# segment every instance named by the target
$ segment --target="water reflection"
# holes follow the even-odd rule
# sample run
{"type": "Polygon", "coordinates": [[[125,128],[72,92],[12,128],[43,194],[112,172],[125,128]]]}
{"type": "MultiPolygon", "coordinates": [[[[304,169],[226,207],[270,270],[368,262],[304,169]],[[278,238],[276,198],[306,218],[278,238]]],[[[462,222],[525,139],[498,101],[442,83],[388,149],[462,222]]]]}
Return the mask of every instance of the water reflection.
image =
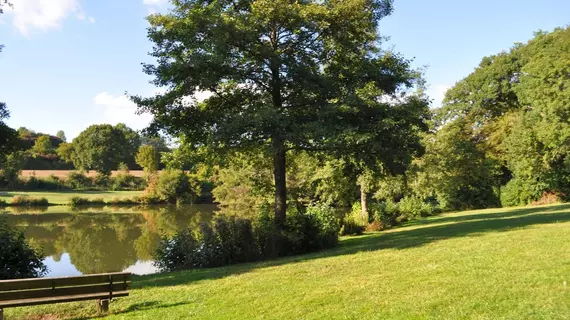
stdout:
{"type": "Polygon", "coordinates": [[[76,210],[64,207],[52,207],[39,210],[12,208],[4,215],[10,225],[21,228],[32,245],[43,248],[46,258],[44,262],[50,267],[47,276],[70,276],[82,274],[128,271],[138,274],[144,274],[156,272],[152,264],[152,257],[158,245],[161,235],[170,235],[183,228],[197,228],[201,222],[210,221],[217,207],[209,205],[195,205],[193,206],[156,206],[131,208],[111,207],[76,210]]]}

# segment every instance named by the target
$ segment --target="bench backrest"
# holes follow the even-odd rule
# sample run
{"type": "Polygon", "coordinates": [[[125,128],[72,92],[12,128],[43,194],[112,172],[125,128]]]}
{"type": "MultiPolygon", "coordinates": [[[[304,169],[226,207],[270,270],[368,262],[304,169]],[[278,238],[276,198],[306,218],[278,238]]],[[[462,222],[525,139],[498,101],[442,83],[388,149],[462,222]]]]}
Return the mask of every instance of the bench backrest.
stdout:
{"type": "Polygon", "coordinates": [[[131,273],[109,273],[71,277],[48,278],[32,279],[21,279],[0,281],[0,309],[10,307],[33,305],[60,302],[101,299],[111,299],[115,297],[127,296],[131,281],[131,273]]]}

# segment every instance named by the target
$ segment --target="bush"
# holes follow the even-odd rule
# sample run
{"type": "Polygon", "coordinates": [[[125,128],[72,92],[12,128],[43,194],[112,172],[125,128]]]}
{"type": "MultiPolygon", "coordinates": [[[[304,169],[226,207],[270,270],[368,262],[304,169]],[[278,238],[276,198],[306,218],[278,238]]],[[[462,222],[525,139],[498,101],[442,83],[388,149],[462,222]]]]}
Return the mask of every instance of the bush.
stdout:
{"type": "Polygon", "coordinates": [[[6,201],[1,199],[0,200],[0,207],[6,207],[8,205],[6,201]]]}
{"type": "Polygon", "coordinates": [[[34,198],[26,196],[14,196],[10,204],[12,206],[48,206],[49,204],[48,200],[45,198],[34,198]]]}
{"type": "Polygon", "coordinates": [[[109,174],[97,173],[93,179],[92,181],[93,187],[94,187],[101,190],[108,190],[112,184],[111,180],[111,176],[109,174]]]}
{"type": "Polygon", "coordinates": [[[116,176],[112,180],[110,188],[115,191],[122,190],[136,190],[134,191],[143,190],[146,188],[146,183],[144,179],[139,177],[136,177],[130,174],[121,172],[116,176]]]}
{"type": "Polygon", "coordinates": [[[432,204],[424,202],[423,200],[417,197],[409,196],[410,197],[405,197],[398,203],[399,211],[403,214],[405,219],[408,220],[417,219],[421,217],[425,217],[433,215],[440,212],[439,208],[432,204]]]}
{"type": "Polygon", "coordinates": [[[3,221],[0,221],[0,280],[13,279],[30,278],[41,277],[47,272],[47,268],[43,263],[43,252],[33,249],[25,239],[23,232],[18,231],[11,228],[3,221]]]}
{"type": "Polygon", "coordinates": [[[202,223],[196,234],[188,230],[179,232],[173,238],[163,237],[155,256],[155,264],[161,271],[170,271],[186,269],[213,267],[245,262],[256,261],[261,259],[309,252],[337,245],[340,226],[340,220],[333,209],[326,206],[318,205],[308,208],[306,213],[301,209],[294,207],[288,210],[288,215],[284,226],[280,229],[276,228],[267,208],[262,208],[261,213],[254,221],[242,218],[218,216],[211,225],[202,223]]]}
{"type": "Polygon", "coordinates": [[[163,200],[169,203],[178,203],[183,202],[192,203],[200,193],[196,183],[190,181],[190,177],[181,171],[172,170],[168,170],[161,173],[156,184],[156,190],[151,190],[146,193],[155,194],[163,200]]]}
{"type": "Polygon", "coordinates": [[[67,186],[71,188],[72,189],[86,189],[91,187],[92,185],[92,180],[84,174],[79,172],[73,172],[68,175],[66,182],[67,186]]]}
{"type": "Polygon", "coordinates": [[[52,174],[50,175],[44,179],[40,180],[40,184],[39,189],[44,190],[57,190],[68,189],[65,185],[64,181],[52,174]]]}
{"type": "Polygon", "coordinates": [[[355,217],[351,214],[346,217],[345,218],[339,233],[343,236],[347,236],[362,235],[366,228],[365,226],[360,223],[356,221],[355,217]]]}
{"type": "Polygon", "coordinates": [[[70,206],[74,207],[81,206],[99,206],[106,205],[106,203],[102,198],[92,199],[80,197],[76,196],[77,197],[72,197],[70,200],[70,206]]]}
{"type": "Polygon", "coordinates": [[[517,206],[526,205],[541,198],[542,195],[546,188],[545,185],[540,183],[527,181],[518,178],[514,178],[508,182],[505,186],[501,188],[500,200],[502,207],[517,206]]]}

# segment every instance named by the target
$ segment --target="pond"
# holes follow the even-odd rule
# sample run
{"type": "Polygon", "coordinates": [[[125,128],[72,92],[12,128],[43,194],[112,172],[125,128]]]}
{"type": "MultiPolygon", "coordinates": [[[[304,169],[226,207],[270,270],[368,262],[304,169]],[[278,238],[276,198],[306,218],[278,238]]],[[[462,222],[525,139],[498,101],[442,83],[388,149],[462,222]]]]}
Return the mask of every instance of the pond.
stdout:
{"type": "Polygon", "coordinates": [[[171,235],[182,228],[197,228],[201,222],[209,222],[217,209],[215,205],[189,205],[187,206],[157,206],[126,208],[114,207],[75,209],[68,207],[51,207],[42,209],[14,208],[2,209],[0,216],[6,219],[9,225],[23,230],[26,238],[34,246],[42,249],[46,257],[44,261],[49,269],[47,276],[51,277],[126,271],[140,275],[154,273],[158,271],[153,265],[153,255],[158,245],[162,235],[171,235]]]}

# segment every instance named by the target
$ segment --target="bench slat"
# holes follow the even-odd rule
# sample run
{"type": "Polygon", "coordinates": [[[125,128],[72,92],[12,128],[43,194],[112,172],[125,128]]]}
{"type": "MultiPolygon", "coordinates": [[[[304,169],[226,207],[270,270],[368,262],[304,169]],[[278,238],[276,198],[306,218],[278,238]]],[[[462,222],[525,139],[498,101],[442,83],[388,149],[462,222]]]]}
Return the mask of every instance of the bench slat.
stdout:
{"type": "MultiPolygon", "coordinates": [[[[105,294],[98,293],[96,294],[92,294],[74,295],[62,297],[54,297],[35,299],[31,300],[27,299],[23,300],[13,300],[0,302],[0,309],[5,308],[37,305],[68,302],[80,301],[102,299],[108,299],[109,295],[105,294]]],[[[123,297],[129,295],[128,291],[121,291],[113,293],[113,297],[123,297]]]]}
{"type": "Polygon", "coordinates": [[[109,283],[111,277],[114,283],[122,282],[131,280],[131,273],[124,273],[120,273],[98,274],[72,277],[47,278],[33,279],[20,279],[0,281],[0,292],[7,291],[21,290],[36,289],[58,287],[74,286],[94,284],[109,283]]]}
{"type": "Polygon", "coordinates": [[[130,287],[130,282],[125,283],[123,282],[111,284],[101,284],[84,286],[59,288],[51,289],[52,288],[44,289],[32,290],[12,291],[0,292],[0,301],[19,300],[30,299],[49,298],[69,296],[74,295],[95,294],[100,293],[109,295],[110,289],[112,292],[127,291],[130,287]]]}

